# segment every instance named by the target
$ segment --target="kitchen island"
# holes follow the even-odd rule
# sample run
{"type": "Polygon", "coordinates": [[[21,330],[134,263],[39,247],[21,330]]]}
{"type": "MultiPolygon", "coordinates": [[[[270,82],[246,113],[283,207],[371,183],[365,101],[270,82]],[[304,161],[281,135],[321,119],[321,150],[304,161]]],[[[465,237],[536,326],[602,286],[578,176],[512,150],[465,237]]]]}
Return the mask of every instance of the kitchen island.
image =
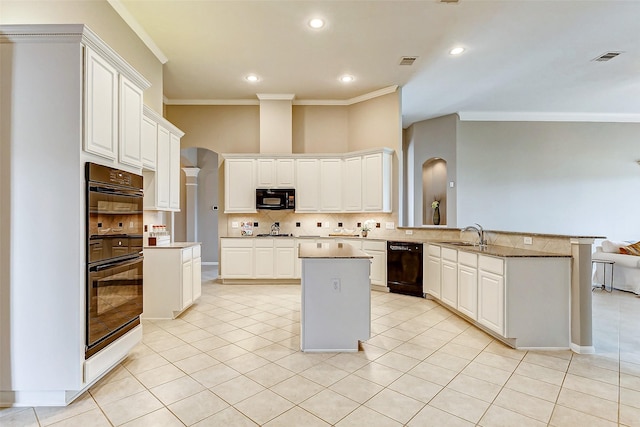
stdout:
{"type": "Polygon", "coordinates": [[[370,296],[370,269],[372,256],[345,243],[301,243],[299,249],[299,256],[302,261],[301,286],[301,350],[307,352],[357,352],[359,340],[369,340],[371,327],[370,296]]]}

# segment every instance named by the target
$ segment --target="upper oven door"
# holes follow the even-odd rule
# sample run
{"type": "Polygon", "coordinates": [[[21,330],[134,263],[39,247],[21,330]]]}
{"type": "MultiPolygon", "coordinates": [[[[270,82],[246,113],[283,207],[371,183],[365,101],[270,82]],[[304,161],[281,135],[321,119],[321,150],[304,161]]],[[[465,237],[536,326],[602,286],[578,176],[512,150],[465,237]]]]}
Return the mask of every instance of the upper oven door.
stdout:
{"type": "Polygon", "coordinates": [[[90,183],[88,194],[88,233],[91,238],[109,236],[137,236],[142,237],[143,231],[143,196],[141,191],[118,188],[102,184],[96,184],[90,183]]]}

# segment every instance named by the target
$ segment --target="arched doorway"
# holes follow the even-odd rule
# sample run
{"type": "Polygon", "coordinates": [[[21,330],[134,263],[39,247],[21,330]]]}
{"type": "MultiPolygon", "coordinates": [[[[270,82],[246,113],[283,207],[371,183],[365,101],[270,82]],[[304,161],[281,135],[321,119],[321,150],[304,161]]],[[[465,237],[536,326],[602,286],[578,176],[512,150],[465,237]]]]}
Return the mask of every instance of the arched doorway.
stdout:
{"type": "Polygon", "coordinates": [[[447,226],[447,163],[444,159],[438,158],[431,158],[424,162],[422,166],[422,184],[423,206],[422,225],[434,225],[433,216],[434,210],[431,205],[435,201],[439,201],[440,225],[447,226]]]}
{"type": "Polygon", "coordinates": [[[201,257],[203,266],[209,265],[217,266],[218,258],[218,154],[208,149],[200,148],[186,148],[181,150],[181,191],[180,212],[176,212],[174,220],[175,236],[175,241],[197,241],[202,243],[201,257]]]}

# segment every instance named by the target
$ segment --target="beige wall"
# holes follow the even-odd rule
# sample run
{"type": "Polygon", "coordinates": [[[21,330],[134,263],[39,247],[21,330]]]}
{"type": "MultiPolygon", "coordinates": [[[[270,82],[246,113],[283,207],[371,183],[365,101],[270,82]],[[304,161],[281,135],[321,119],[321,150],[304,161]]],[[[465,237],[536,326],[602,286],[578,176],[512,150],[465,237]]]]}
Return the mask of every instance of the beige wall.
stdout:
{"type": "Polygon", "coordinates": [[[349,120],[348,151],[355,151],[372,148],[389,147],[399,152],[401,147],[402,129],[399,91],[366,101],[349,106],[349,120]]]}
{"type": "Polygon", "coordinates": [[[243,106],[191,106],[165,105],[166,119],[186,133],[181,141],[181,148],[195,147],[208,149],[217,153],[258,153],[260,148],[259,117],[259,105],[243,106]]]}
{"type": "Polygon", "coordinates": [[[293,107],[293,153],[342,153],[348,151],[349,118],[347,106],[306,106],[298,105],[293,107]]]}
{"type": "Polygon", "coordinates": [[[1,0],[0,5],[0,24],[85,24],[121,56],[126,61],[151,82],[151,87],[144,92],[144,103],[157,112],[162,113],[163,86],[162,81],[162,65],[153,54],[107,2],[99,0],[88,1],[13,1],[1,0]]]}

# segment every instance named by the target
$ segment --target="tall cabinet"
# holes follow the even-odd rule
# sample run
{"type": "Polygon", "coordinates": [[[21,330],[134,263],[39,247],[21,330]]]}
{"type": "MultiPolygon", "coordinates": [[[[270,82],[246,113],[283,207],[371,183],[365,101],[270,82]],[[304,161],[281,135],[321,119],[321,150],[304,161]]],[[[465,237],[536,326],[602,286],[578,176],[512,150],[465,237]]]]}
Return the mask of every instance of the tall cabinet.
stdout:
{"type": "Polygon", "coordinates": [[[118,363],[142,339],[141,327],[137,327],[92,357],[85,360],[85,340],[86,210],[84,164],[89,161],[137,173],[141,173],[142,92],[150,86],[149,82],[84,25],[1,25],[0,30],[0,79],[4,87],[0,94],[0,128],[3,134],[0,150],[0,201],[0,325],[0,406],[42,406],[67,404],[118,363]],[[48,244],[32,244],[42,240],[42,230],[46,230],[48,244]]]}

